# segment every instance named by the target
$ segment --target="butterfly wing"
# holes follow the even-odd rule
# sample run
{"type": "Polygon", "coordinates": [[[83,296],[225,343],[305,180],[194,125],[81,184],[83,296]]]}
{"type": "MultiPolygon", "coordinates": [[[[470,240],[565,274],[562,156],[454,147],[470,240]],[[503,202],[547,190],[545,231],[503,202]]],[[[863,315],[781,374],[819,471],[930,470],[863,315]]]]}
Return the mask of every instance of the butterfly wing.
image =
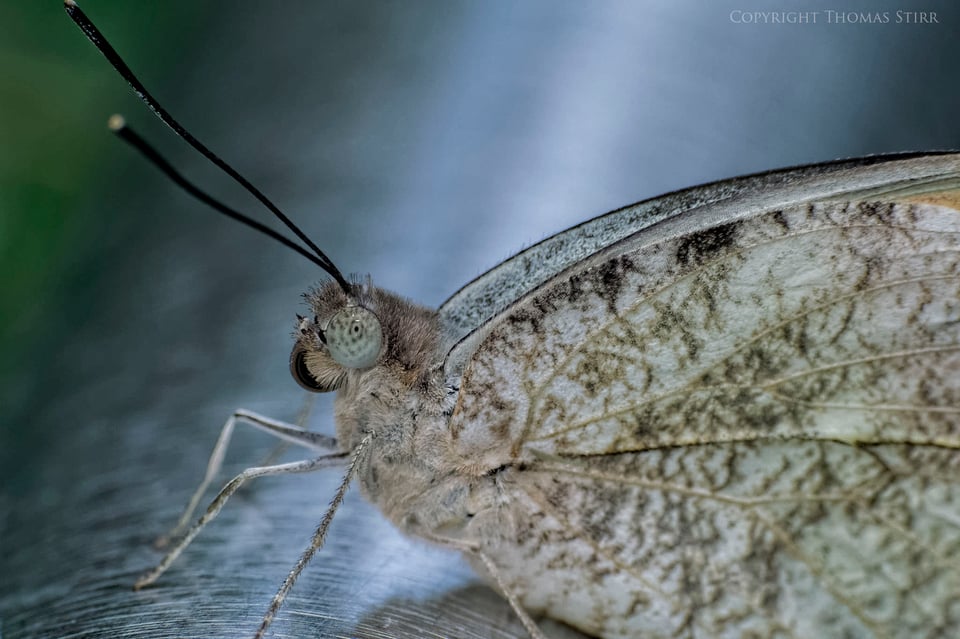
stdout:
{"type": "MultiPolygon", "coordinates": [[[[912,170],[935,179],[941,169],[933,158],[952,154],[900,154],[843,160],[768,172],[717,182],[679,191],[632,205],[592,219],[548,238],[516,254],[464,286],[438,308],[449,349],[470,334],[486,326],[514,302],[567,269],[575,267],[590,256],[654,224],[691,210],[717,206],[734,201],[751,201],[759,205],[774,198],[780,207],[848,194],[848,200],[896,180],[903,160],[916,159],[929,166],[912,166],[912,170]]],[[[468,357],[479,340],[474,339],[451,352],[456,360],[468,357]]]]}
{"type": "Polygon", "coordinates": [[[464,458],[471,463],[524,467],[511,475],[513,519],[539,522],[535,545],[502,541],[503,564],[525,566],[509,579],[527,603],[601,636],[769,635],[810,636],[825,631],[853,636],[945,636],[960,620],[960,357],[960,159],[955,155],[934,155],[766,175],[767,188],[760,182],[645,227],[546,280],[461,341],[448,361],[465,363],[458,403],[450,424],[464,458]]]}
{"type": "Polygon", "coordinates": [[[603,639],[690,637],[738,639],[744,637],[950,638],[956,636],[960,582],[960,492],[957,485],[960,457],[955,449],[897,444],[858,447],[831,441],[793,440],[759,440],[569,459],[548,460],[502,479],[507,503],[498,519],[504,534],[484,544],[484,550],[494,558],[514,594],[527,605],[603,639]]]}

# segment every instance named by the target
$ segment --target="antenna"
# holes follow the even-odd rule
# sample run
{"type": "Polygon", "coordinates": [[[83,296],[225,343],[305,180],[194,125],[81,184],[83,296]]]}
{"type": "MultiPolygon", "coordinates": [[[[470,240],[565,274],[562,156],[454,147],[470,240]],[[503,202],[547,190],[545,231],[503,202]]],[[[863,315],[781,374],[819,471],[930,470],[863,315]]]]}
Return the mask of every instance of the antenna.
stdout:
{"type": "MultiPolygon", "coordinates": [[[[351,286],[330,259],[284,214],[259,190],[227,163],[211,151],[174,119],[147,90],[99,30],[83,12],[74,0],[64,0],[64,6],[67,14],[106,58],[152,112],[181,138],[222,170],[256,198],[316,254],[317,259],[311,259],[334,278],[347,295],[351,295],[351,286]]],[[[269,235],[288,246],[295,244],[251,219],[224,206],[188,182],[138,136],[127,136],[120,133],[129,129],[122,126],[118,132],[128,143],[135,138],[143,144],[133,144],[178,184],[197,198],[228,216],[269,235]]],[[[298,253],[307,254],[302,248],[298,253]]]]}
{"type": "Polygon", "coordinates": [[[270,237],[326,270],[328,266],[318,257],[286,237],[252,218],[225,205],[189,181],[180,173],[152,146],[128,126],[121,115],[115,114],[108,121],[108,126],[116,135],[139,151],[147,160],[158,168],[176,184],[197,199],[226,216],[270,237]]]}

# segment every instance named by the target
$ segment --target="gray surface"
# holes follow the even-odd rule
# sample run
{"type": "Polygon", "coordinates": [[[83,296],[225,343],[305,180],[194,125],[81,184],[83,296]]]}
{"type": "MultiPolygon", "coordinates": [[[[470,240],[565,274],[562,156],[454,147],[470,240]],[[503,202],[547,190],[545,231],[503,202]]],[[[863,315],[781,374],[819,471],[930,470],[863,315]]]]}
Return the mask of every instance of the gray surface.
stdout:
{"type": "MultiPolygon", "coordinates": [[[[918,7],[939,12],[940,25],[736,25],[728,17],[737,4],[711,3],[439,2],[225,3],[170,37],[169,50],[127,53],[132,67],[150,70],[157,55],[178,57],[179,71],[144,79],[193,132],[231,161],[291,213],[345,271],[371,273],[377,283],[434,306],[475,275],[523,246],[595,214],[676,188],[752,171],[870,153],[960,146],[955,40],[960,16],[946,1],[918,7]]],[[[188,202],[117,143],[115,165],[105,168],[104,189],[76,213],[101,223],[100,212],[140,221],[105,244],[96,273],[71,310],[69,331],[57,317],[35,328],[46,347],[43,367],[24,365],[25,380],[0,430],[4,459],[0,524],[0,633],[4,639],[35,637],[236,637],[251,634],[272,594],[305,544],[338,479],[336,472],[265,480],[238,496],[153,589],[133,594],[128,585],[158,558],[148,542],[172,524],[194,485],[224,418],[238,405],[291,420],[303,399],[285,369],[299,293],[318,277],[311,265],[188,202]]],[[[273,628],[276,637],[523,637],[507,605],[475,580],[459,557],[401,537],[352,491],[333,526],[329,543],[305,573],[273,628]]],[[[190,173],[247,210],[258,209],[133,105],[120,83],[96,80],[86,89],[115,93],[117,105],[190,173]]],[[[267,438],[241,431],[229,462],[231,473],[261,458],[271,446],[267,438]]],[[[54,29],[75,40],[78,69],[98,56],[63,19],[54,29]]],[[[99,25],[135,49],[139,22],[99,25]]],[[[311,426],[331,431],[330,403],[320,399],[311,426]]],[[[82,6],[96,20],[98,1],[87,0],[82,6]]]]}

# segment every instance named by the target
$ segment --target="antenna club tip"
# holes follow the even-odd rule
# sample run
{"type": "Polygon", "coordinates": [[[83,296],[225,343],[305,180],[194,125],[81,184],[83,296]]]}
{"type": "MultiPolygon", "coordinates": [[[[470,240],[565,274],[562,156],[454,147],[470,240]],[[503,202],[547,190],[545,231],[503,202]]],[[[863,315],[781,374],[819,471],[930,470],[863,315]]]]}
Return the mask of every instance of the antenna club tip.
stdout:
{"type": "Polygon", "coordinates": [[[77,3],[73,0],[64,0],[64,5],[67,9],[71,9],[77,7],[77,3]]]}
{"type": "MultiPolygon", "coordinates": [[[[109,129],[114,132],[120,131],[122,129],[126,126],[125,118],[119,114],[113,114],[108,120],[107,124],[109,129]]],[[[66,0],[71,1],[73,0],[66,0]]]]}

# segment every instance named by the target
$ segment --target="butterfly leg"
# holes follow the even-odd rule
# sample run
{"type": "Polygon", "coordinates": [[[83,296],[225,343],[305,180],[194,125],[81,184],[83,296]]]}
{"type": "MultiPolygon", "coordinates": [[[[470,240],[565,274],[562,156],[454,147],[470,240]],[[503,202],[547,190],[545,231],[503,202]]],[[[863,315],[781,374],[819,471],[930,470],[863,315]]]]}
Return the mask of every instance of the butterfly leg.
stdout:
{"type": "Polygon", "coordinates": [[[134,589],[137,590],[153,583],[172,563],[193,539],[220,511],[226,502],[247,480],[259,477],[282,474],[303,473],[343,464],[350,453],[344,452],[325,455],[313,459],[268,466],[248,468],[225,485],[198,520],[168,552],[157,566],[134,583],[134,589]]]}
{"type": "Polygon", "coordinates": [[[164,548],[174,539],[180,536],[188,526],[201,499],[220,470],[236,424],[245,423],[271,434],[280,439],[306,448],[324,452],[337,451],[337,442],[335,438],[308,431],[300,426],[275,420],[244,409],[238,409],[228,419],[223,427],[209,459],[204,478],[193,494],[175,526],[168,533],[157,538],[154,543],[155,548],[164,548]]]}
{"type": "MultiPolygon", "coordinates": [[[[305,430],[309,430],[305,426],[315,403],[317,395],[308,393],[305,398],[295,420],[291,423],[305,430]]],[[[264,466],[276,464],[281,456],[292,444],[288,441],[280,441],[263,459],[256,464],[258,466],[264,466]]]]}
{"type": "MultiPolygon", "coordinates": [[[[364,458],[367,453],[367,449],[374,436],[369,433],[354,449],[350,456],[349,463],[339,486],[312,538],[310,546],[305,550],[278,590],[262,620],[253,639],[263,639],[268,629],[280,608],[285,598],[304,569],[318,550],[323,546],[331,522],[337,510],[342,503],[347,490],[356,472],[358,465],[364,458]]],[[[343,459],[348,453],[343,453],[343,459]]]]}
{"type": "Polygon", "coordinates": [[[449,548],[478,557],[482,561],[503,595],[507,600],[532,639],[547,639],[530,615],[520,604],[516,597],[503,579],[499,570],[492,558],[481,550],[478,544],[451,538],[436,535],[422,529],[417,529],[416,534],[430,541],[449,548]]]}

